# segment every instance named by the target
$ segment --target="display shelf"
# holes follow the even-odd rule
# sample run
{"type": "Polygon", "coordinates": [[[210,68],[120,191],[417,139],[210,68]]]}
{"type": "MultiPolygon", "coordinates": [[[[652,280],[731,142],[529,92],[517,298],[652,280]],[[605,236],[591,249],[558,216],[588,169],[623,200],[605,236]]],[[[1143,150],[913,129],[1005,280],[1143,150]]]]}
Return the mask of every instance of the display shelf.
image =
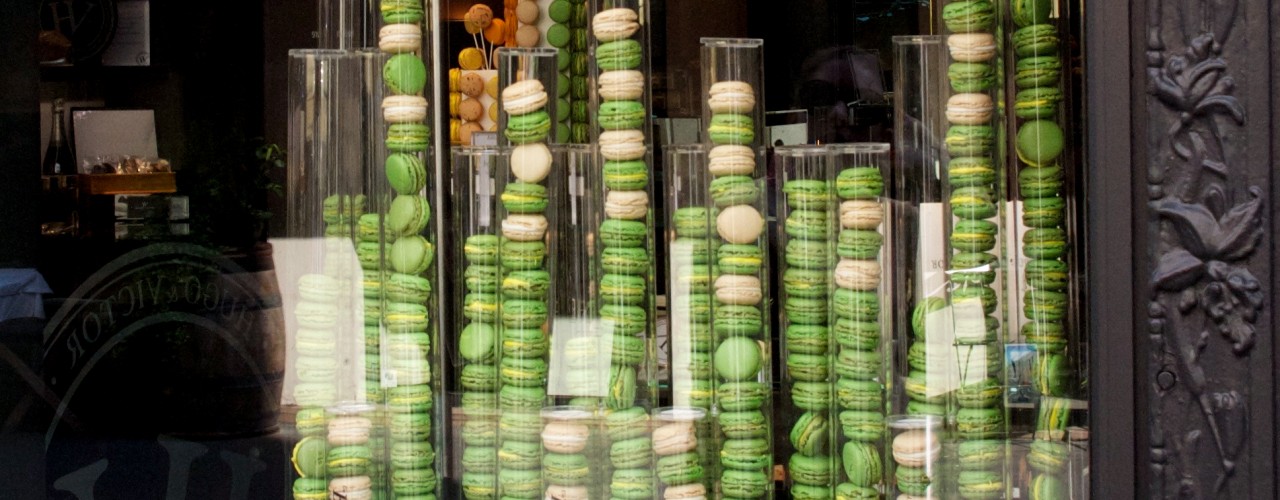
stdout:
{"type": "MultiPolygon", "coordinates": [[[[711,201],[715,231],[709,231],[708,252],[715,252],[717,265],[712,272],[713,364],[717,382],[715,402],[719,417],[721,467],[717,496],[740,498],[773,498],[773,490],[772,395],[772,367],[770,265],[763,257],[770,254],[765,219],[768,205],[764,137],[763,41],[751,39],[703,38],[701,52],[703,75],[703,142],[708,148],[708,171],[711,177],[705,188],[711,201]],[[763,437],[734,434],[732,423],[740,419],[764,423],[763,437]],[[724,257],[738,253],[761,256],[760,266],[725,266],[724,257]]],[[[828,411],[831,406],[831,390],[826,383],[792,384],[792,403],[805,410],[828,411]]]]}

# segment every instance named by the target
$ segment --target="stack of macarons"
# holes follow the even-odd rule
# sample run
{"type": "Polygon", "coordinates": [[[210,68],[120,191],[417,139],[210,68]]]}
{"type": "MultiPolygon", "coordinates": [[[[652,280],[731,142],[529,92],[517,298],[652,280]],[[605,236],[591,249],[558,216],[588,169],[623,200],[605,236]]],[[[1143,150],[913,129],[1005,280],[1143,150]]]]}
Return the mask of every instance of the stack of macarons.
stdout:
{"type": "Polygon", "coordinates": [[[1015,83],[1018,89],[1013,107],[1017,125],[1018,191],[1022,206],[1022,223],[1029,228],[1021,237],[1022,269],[1024,322],[1020,328],[1024,340],[1037,348],[1033,381],[1041,396],[1039,416],[1027,461],[1033,471],[1032,498],[1067,498],[1063,477],[1070,447],[1062,440],[1069,411],[1068,384],[1066,322],[1070,309],[1071,271],[1065,257],[1068,248],[1064,194],[1064,172],[1071,167],[1061,160],[1066,146],[1065,130],[1071,130],[1070,114],[1062,112],[1065,88],[1063,75],[1069,74],[1063,63],[1059,27],[1051,18],[1052,2],[1045,0],[1016,0],[1010,3],[1015,83]]]}
{"type": "Polygon", "coordinates": [[[471,145],[473,134],[483,131],[496,131],[498,114],[497,99],[497,76],[490,71],[459,70],[455,68],[450,71],[450,116],[457,118],[456,123],[451,118],[451,142],[466,145],[471,145]]]}
{"type": "Polygon", "coordinates": [[[1065,143],[1064,131],[1071,118],[1062,111],[1064,73],[1058,28],[1050,19],[1050,3],[1040,0],[1019,0],[1011,3],[1013,24],[1017,27],[1012,39],[1018,89],[1014,109],[1018,124],[1016,143],[1020,168],[1018,182],[1023,222],[1029,229],[1021,238],[1021,252],[1026,259],[1022,269],[1024,281],[1023,310],[1026,321],[1020,329],[1025,340],[1037,348],[1037,363],[1033,378],[1038,391],[1044,396],[1067,396],[1066,319],[1070,308],[1069,295],[1072,278],[1065,257],[1068,248],[1064,196],[1064,172],[1068,167],[1060,162],[1065,143]]]}
{"type": "MultiPolygon", "coordinates": [[[[592,472],[600,466],[594,459],[592,445],[597,441],[593,439],[594,421],[592,412],[576,407],[560,407],[544,410],[543,415],[544,426],[541,433],[541,441],[543,452],[541,459],[542,476],[545,487],[543,498],[568,499],[592,499],[592,491],[597,485],[592,472]]],[[[648,454],[648,448],[641,448],[637,445],[649,445],[646,440],[642,443],[622,442],[623,446],[615,446],[611,453],[615,453],[627,460],[644,461],[648,454]]]]}
{"type": "Polygon", "coordinates": [[[428,90],[421,15],[397,16],[398,9],[423,10],[418,0],[382,0],[383,28],[380,32],[380,48],[389,55],[382,71],[386,91],[382,107],[384,120],[387,124],[385,174],[392,193],[379,227],[371,220],[361,245],[377,246],[382,258],[376,260],[360,258],[365,269],[366,325],[378,328],[366,330],[367,345],[377,345],[382,363],[368,370],[370,389],[386,385],[385,393],[374,393],[390,412],[392,451],[391,489],[397,497],[436,494],[438,483],[432,437],[432,408],[434,401],[432,354],[434,330],[431,313],[435,306],[435,288],[431,278],[436,258],[428,182],[430,166],[427,154],[431,119],[425,96],[428,90]],[[393,44],[392,32],[418,33],[419,43],[393,44]],[[381,374],[376,384],[372,375],[381,374]]]}
{"type": "MultiPolygon", "coordinates": [[[[781,264],[783,310],[780,325],[783,332],[785,382],[792,384],[813,384],[834,385],[835,378],[830,369],[834,354],[829,347],[828,285],[834,262],[831,257],[832,225],[832,188],[826,167],[829,154],[826,148],[814,149],[814,157],[778,152],[774,159],[782,177],[778,216],[785,230],[779,235],[784,254],[781,264]]],[[[834,492],[833,459],[831,454],[832,426],[830,407],[816,408],[808,404],[798,408],[789,435],[793,451],[787,466],[793,498],[830,498],[834,492]]]]}
{"type": "Polygon", "coordinates": [[[497,287],[500,315],[500,357],[497,368],[499,439],[497,454],[498,496],[507,498],[536,499],[543,496],[541,431],[542,425],[541,410],[547,402],[549,317],[551,313],[549,295],[553,289],[549,263],[548,212],[549,203],[547,183],[554,162],[547,143],[552,124],[547,108],[550,97],[544,82],[530,78],[510,83],[500,91],[501,108],[506,118],[505,139],[513,145],[499,200],[498,212],[502,218],[496,265],[491,274],[500,278],[497,287]]]}
{"type": "MultiPolygon", "coordinates": [[[[497,450],[494,439],[497,430],[498,352],[504,330],[500,326],[498,293],[499,237],[493,234],[471,234],[465,236],[462,251],[466,265],[462,270],[462,278],[455,283],[459,291],[454,295],[462,298],[458,323],[460,327],[456,347],[461,368],[458,377],[462,393],[463,410],[466,420],[462,434],[462,495],[469,500],[495,499],[497,488],[497,450]]],[[[541,331],[536,331],[533,348],[545,350],[541,331]]],[[[524,336],[513,327],[512,332],[517,337],[524,336]]],[[[473,227],[465,222],[463,227],[473,227]]]]}
{"type": "MultiPolygon", "coordinates": [[[[609,411],[644,411],[649,398],[643,389],[650,364],[647,356],[649,341],[652,337],[655,284],[651,282],[653,257],[653,225],[648,167],[648,127],[647,57],[644,51],[643,2],[597,2],[611,7],[596,11],[589,26],[573,27],[570,53],[587,49],[585,41],[594,44],[598,106],[594,113],[604,181],[603,206],[604,219],[599,227],[601,275],[598,287],[602,318],[613,336],[608,395],[603,403],[609,411]]],[[[610,461],[613,471],[609,486],[613,497],[652,496],[653,465],[648,433],[626,440],[612,440],[612,448],[644,446],[644,456],[610,453],[610,461]],[[650,483],[643,489],[634,484],[645,480],[650,483]]],[[[586,142],[589,92],[585,59],[572,54],[570,63],[573,134],[573,142],[586,142]]],[[[579,21],[578,8],[574,8],[573,24],[579,21]]]]}
{"type": "Polygon", "coordinates": [[[838,261],[830,275],[836,289],[831,300],[835,320],[830,330],[836,347],[834,367],[837,414],[840,436],[843,478],[837,491],[863,493],[881,488],[880,455],[884,419],[882,330],[880,299],[882,295],[882,265],[880,259],[883,237],[881,231],[885,210],[882,199],[885,185],[882,169],[876,164],[885,159],[871,153],[858,153],[838,155],[835,189],[838,200],[840,230],[836,240],[835,254],[838,261]]]}
{"type": "MultiPolygon", "coordinates": [[[[949,33],[948,45],[952,63],[948,73],[954,93],[947,102],[946,117],[950,125],[945,141],[951,158],[948,165],[949,203],[954,218],[949,239],[951,314],[955,337],[958,373],[947,375],[955,384],[953,414],[956,434],[967,447],[982,449],[1004,434],[1002,364],[996,354],[1003,352],[998,293],[1000,223],[998,217],[1000,200],[997,167],[999,163],[995,124],[1000,122],[992,96],[1000,95],[1003,79],[1000,69],[996,6],[988,0],[953,1],[943,7],[942,20],[949,33]],[[988,76],[987,68],[994,68],[994,78],[988,76]]],[[[995,498],[1003,495],[1002,462],[961,458],[962,470],[956,479],[960,498],[995,498]]],[[[945,402],[933,386],[938,377],[919,369],[905,380],[906,392],[928,413],[938,413],[934,405],[945,402]]],[[[933,333],[923,331],[927,316],[937,304],[928,298],[917,305],[921,336],[933,333]]],[[[916,367],[930,367],[930,349],[917,342],[916,367]]],[[[901,488],[903,474],[896,474],[901,488]]]]}
{"type": "Polygon", "coordinates": [[[705,410],[694,408],[683,407],[661,410],[657,417],[658,426],[652,432],[652,451],[657,460],[654,466],[660,489],[659,496],[666,498],[684,498],[705,497],[707,473],[703,453],[706,447],[701,445],[699,429],[709,422],[705,410]]]}
{"type": "MultiPolygon", "coordinates": [[[[742,80],[725,79],[711,82],[705,105],[711,116],[706,135],[712,147],[708,153],[708,168],[712,178],[707,188],[711,203],[717,210],[714,232],[708,231],[717,248],[715,257],[719,270],[712,284],[712,328],[715,341],[713,365],[718,384],[715,395],[721,427],[720,451],[721,465],[720,486],[725,496],[736,498],[762,498],[772,491],[772,445],[768,428],[770,387],[768,318],[770,309],[765,286],[768,276],[767,249],[763,211],[766,196],[759,187],[764,183],[762,167],[757,164],[758,152],[757,93],[753,85],[742,80]],[[760,428],[739,432],[729,423],[756,420],[760,428]]],[[[825,411],[829,406],[829,386],[823,382],[793,385],[793,399],[804,399],[808,408],[825,411]],[[800,395],[800,385],[815,385],[800,395]]]]}
{"type": "Polygon", "coordinates": [[[546,16],[551,21],[546,34],[546,44],[558,50],[557,68],[559,73],[557,90],[559,102],[556,108],[556,137],[559,142],[587,144],[590,140],[589,116],[587,112],[589,94],[587,74],[588,66],[588,7],[584,0],[553,0],[546,4],[546,16]]]}
{"type": "MultiPolygon", "coordinates": [[[[893,460],[893,476],[899,499],[934,498],[941,494],[941,489],[934,484],[939,469],[942,445],[936,428],[910,428],[896,434],[892,440],[890,450],[893,460]]],[[[982,462],[989,465],[989,459],[997,456],[994,452],[983,458],[982,462]]],[[[846,461],[855,458],[850,455],[850,449],[846,446],[845,455],[846,461]]],[[[966,467],[964,463],[960,461],[960,467],[966,467]]]]}
{"type": "MultiPolygon", "coordinates": [[[[385,474],[380,463],[376,462],[372,437],[375,433],[373,422],[369,417],[373,412],[344,411],[340,409],[327,423],[328,450],[326,456],[326,468],[329,481],[328,488],[331,497],[344,498],[371,498],[375,489],[381,490],[380,484],[384,484],[385,474]]],[[[380,451],[383,443],[378,443],[380,451]]],[[[430,452],[429,456],[434,456],[434,452],[430,452]]]]}
{"type": "Polygon", "coordinates": [[[294,399],[301,408],[319,409],[336,402],[338,393],[338,376],[337,335],[339,315],[338,305],[343,288],[339,279],[326,274],[306,274],[297,279],[298,301],[294,309],[297,331],[295,337],[295,347],[296,355],[294,369],[297,382],[294,388],[294,399]]]}

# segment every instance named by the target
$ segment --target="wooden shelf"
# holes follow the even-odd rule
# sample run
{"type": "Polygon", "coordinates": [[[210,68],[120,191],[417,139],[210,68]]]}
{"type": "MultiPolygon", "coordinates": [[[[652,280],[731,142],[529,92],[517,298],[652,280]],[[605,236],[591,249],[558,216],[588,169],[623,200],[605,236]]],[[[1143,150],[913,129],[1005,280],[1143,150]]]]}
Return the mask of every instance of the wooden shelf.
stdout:
{"type": "Polygon", "coordinates": [[[90,195],[143,194],[175,193],[177,191],[175,174],[171,172],[165,173],[139,174],[89,174],[80,176],[79,181],[82,193],[90,195]]]}

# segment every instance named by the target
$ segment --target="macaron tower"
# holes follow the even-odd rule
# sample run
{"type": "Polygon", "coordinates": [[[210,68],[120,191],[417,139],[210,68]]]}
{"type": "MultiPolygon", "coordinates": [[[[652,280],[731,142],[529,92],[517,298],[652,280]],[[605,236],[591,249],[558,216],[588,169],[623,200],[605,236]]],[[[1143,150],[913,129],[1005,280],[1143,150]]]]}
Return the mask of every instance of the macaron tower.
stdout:
{"type": "Polygon", "coordinates": [[[1018,173],[1018,198],[1021,202],[1021,222],[1028,229],[1020,236],[1021,270],[1018,289],[1022,294],[1024,318],[1010,318],[1018,322],[1024,341],[1035,346],[1037,355],[1032,379],[1041,397],[1034,441],[1027,459],[1033,471],[1032,498],[1065,498],[1067,444],[1062,441],[1069,408],[1067,351],[1072,291],[1071,262],[1066,252],[1069,247],[1064,183],[1072,169],[1066,131],[1073,128],[1070,114],[1064,105],[1069,68],[1065,67],[1059,24],[1065,21],[1051,18],[1053,2],[1045,0],[1016,0],[1008,3],[1006,31],[1011,32],[1010,74],[1017,88],[1010,131],[1014,131],[1018,173]]]}
{"type": "MultiPolygon", "coordinates": [[[[942,8],[941,20],[948,34],[947,43],[952,64],[948,72],[953,93],[946,103],[945,116],[950,125],[944,142],[951,159],[948,164],[948,204],[953,217],[948,242],[951,283],[949,289],[957,372],[951,375],[953,401],[948,410],[955,423],[955,435],[962,446],[978,440],[998,447],[1005,436],[1004,382],[1001,372],[1003,357],[1003,338],[1000,320],[1001,255],[1002,199],[997,179],[1002,157],[998,131],[1003,118],[994,103],[1002,93],[998,38],[999,12],[989,0],[952,1],[942,8]],[[985,74],[981,65],[994,67],[995,79],[970,76],[985,74]]],[[[961,472],[953,480],[960,498],[988,499],[1005,497],[1003,452],[999,461],[957,460],[961,472]]],[[[933,377],[916,378],[907,379],[907,392],[923,404],[934,404],[933,377]]],[[[919,305],[923,315],[935,305],[927,303],[919,305]]]]}
{"type": "MultiPolygon", "coordinates": [[[[328,446],[326,466],[329,479],[328,488],[331,497],[344,498],[372,498],[375,489],[381,490],[382,480],[386,477],[383,468],[384,464],[375,461],[375,456],[382,454],[382,439],[374,439],[375,423],[373,417],[378,413],[374,404],[344,404],[328,408],[327,436],[328,446]],[[375,441],[378,446],[375,454],[375,441]]],[[[423,457],[429,460],[435,455],[427,442],[423,457]]]]}
{"type": "MultiPolygon", "coordinates": [[[[666,274],[670,332],[668,345],[670,382],[674,407],[672,413],[699,411],[703,418],[692,420],[699,444],[702,493],[712,492],[718,478],[719,450],[715,445],[717,417],[712,412],[715,377],[714,373],[711,313],[711,277],[716,260],[708,239],[712,216],[711,203],[707,195],[707,148],[701,144],[667,146],[664,151],[666,168],[667,260],[666,274]]],[[[763,415],[757,413],[734,422],[749,435],[764,436],[763,415]]],[[[627,171],[616,167],[604,175],[620,176],[627,171]]],[[[695,486],[685,486],[674,493],[697,490],[695,486]]]]}
{"type": "MultiPolygon", "coordinates": [[[[654,223],[649,173],[650,152],[648,70],[648,16],[645,2],[634,0],[593,0],[588,3],[590,42],[594,56],[590,70],[597,88],[589,89],[588,78],[575,76],[571,78],[576,140],[580,140],[577,118],[586,118],[587,102],[578,100],[592,93],[593,126],[590,130],[598,147],[603,218],[598,231],[599,284],[598,293],[603,330],[613,335],[608,392],[603,406],[610,415],[636,413],[647,417],[656,397],[653,382],[657,363],[651,357],[655,326],[654,223]]],[[[638,428],[635,432],[611,433],[609,493],[616,498],[649,498],[655,494],[654,462],[647,428],[638,428]],[[643,448],[643,454],[613,453],[618,449],[643,448]]]]}
{"type": "Polygon", "coordinates": [[[499,443],[497,453],[498,496],[507,498],[536,499],[544,496],[541,410],[548,404],[548,334],[551,330],[552,300],[555,242],[547,233],[555,221],[554,201],[548,197],[554,158],[548,146],[555,107],[555,51],[551,49],[504,49],[498,51],[501,141],[511,146],[509,165],[498,176],[500,234],[498,245],[498,265],[493,271],[502,277],[498,287],[502,338],[498,371],[499,443]]]}
{"type": "MultiPolygon", "coordinates": [[[[829,345],[829,310],[831,275],[835,268],[833,237],[836,233],[835,224],[833,171],[827,146],[778,146],[774,151],[774,164],[780,177],[777,216],[784,226],[778,240],[784,251],[780,264],[782,284],[780,328],[783,332],[784,387],[801,386],[801,398],[793,398],[794,411],[782,413],[789,427],[790,457],[788,461],[789,488],[794,498],[831,498],[834,492],[837,463],[831,453],[835,445],[832,406],[812,406],[812,400],[803,396],[812,391],[805,386],[825,386],[829,392],[837,380],[832,370],[834,352],[829,345]]],[[[719,252],[721,271],[751,271],[764,260],[753,246],[724,245],[719,252]]],[[[859,362],[859,369],[865,372],[867,363],[859,362]]],[[[875,278],[879,276],[877,262],[875,278]]]]}
{"type": "Polygon", "coordinates": [[[423,37],[426,18],[423,5],[417,0],[382,0],[381,9],[384,24],[379,33],[379,48],[386,54],[382,73],[385,90],[382,105],[382,117],[387,127],[385,142],[387,154],[384,171],[389,188],[381,228],[376,231],[385,256],[377,268],[380,287],[366,272],[366,281],[374,290],[366,289],[366,297],[380,297],[380,309],[367,299],[366,311],[381,311],[380,324],[372,325],[380,328],[381,381],[369,380],[370,396],[382,396],[389,414],[391,462],[390,485],[394,496],[437,495],[439,482],[436,468],[432,412],[438,377],[433,348],[439,348],[439,340],[432,341],[438,331],[435,277],[435,228],[429,195],[433,191],[429,149],[432,118],[425,96],[431,94],[425,57],[429,48],[423,37]],[[372,389],[384,387],[384,394],[372,389]]]}
{"type": "Polygon", "coordinates": [[[831,427],[838,435],[838,446],[831,451],[840,454],[842,467],[838,469],[836,493],[854,498],[884,489],[880,451],[884,449],[885,400],[884,395],[886,365],[884,357],[885,323],[891,312],[880,305],[888,303],[885,271],[881,259],[883,241],[888,238],[884,204],[890,149],[888,144],[879,143],[831,144],[831,154],[834,170],[832,212],[839,221],[831,261],[835,263],[829,274],[834,289],[831,301],[834,320],[830,327],[836,412],[831,427]]]}
{"type": "Polygon", "coordinates": [[[588,81],[588,44],[591,39],[588,30],[588,4],[583,0],[553,0],[549,2],[541,2],[546,8],[546,28],[545,45],[558,49],[557,67],[558,71],[556,126],[555,135],[557,142],[586,144],[591,140],[591,133],[588,112],[590,91],[588,81]]]}
{"type": "Polygon", "coordinates": [[[497,147],[456,147],[451,151],[454,173],[453,206],[456,210],[454,255],[462,256],[464,265],[453,267],[453,296],[462,298],[460,302],[455,300],[453,317],[457,357],[452,360],[461,392],[460,402],[463,421],[460,434],[452,443],[460,447],[462,495],[469,500],[494,499],[497,491],[497,432],[498,426],[497,395],[499,386],[498,357],[504,334],[511,333],[512,350],[525,350],[537,357],[546,352],[546,339],[540,330],[519,329],[520,324],[512,321],[505,330],[499,308],[499,251],[498,220],[495,213],[497,194],[492,191],[495,174],[505,169],[506,155],[497,147]]]}
{"type": "MultiPolygon", "coordinates": [[[[293,488],[295,498],[302,500],[327,498],[327,471],[323,465],[326,451],[325,432],[326,416],[324,407],[333,403],[337,395],[337,305],[341,289],[339,280],[327,274],[310,274],[299,277],[297,285],[299,300],[294,312],[296,324],[294,374],[298,382],[294,389],[294,399],[300,408],[295,417],[296,427],[302,438],[293,448],[292,463],[299,476],[293,488]]],[[[337,221],[339,212],[335,209],[328,218],[337,221]]]]}
{"type": "MultiPolygon", "coordinates": [[[[714,231],[709,231],[709,248],[715,247],[719,270],[712,283],[713,363],[717,384],[715,400],[720,426],[718,441],[720,453],[719,495],[731,498],[767,498],[773,495],[773,459],[770,427],[771,405],[771,370],[769,265],[762,257],[760,265],[735,265],[734,257],[745,255],[769,256],[764,214],[767,203],[763,139],[763,44],[762,40],[703,38],[702,52],[705,142],[710,149],[708,196],[716,210],[714,231]],[[762,431],[739,434],[731,423],[740,419],[757,421],[762,431]],[[715,159],[730,158],[735,160],[729,169],[715,159]]],[[[793,384],[791,398],[803,408],[827,412],[832,401],[829,383],[793,384]]]]}

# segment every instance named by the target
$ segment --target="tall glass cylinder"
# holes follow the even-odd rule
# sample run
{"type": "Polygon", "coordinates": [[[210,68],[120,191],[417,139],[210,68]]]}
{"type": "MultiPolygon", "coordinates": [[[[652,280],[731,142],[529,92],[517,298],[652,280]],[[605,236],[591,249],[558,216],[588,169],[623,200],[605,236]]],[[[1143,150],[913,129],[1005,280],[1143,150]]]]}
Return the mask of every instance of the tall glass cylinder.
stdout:
{"type": "Polygon", "coordinates": [[[657,482],[653,498],[693,498],[706,497],[709,491],[708,486],[714,484],[714,477],[706,463],[716,458],[712,444],[713,434],[713,419],[707,409],[683,406],[655,408],[653,415],[653,452],[656,458],[655,466],[657,482]]]}
{"type": "MultiPolygon", "coordinates": [[[[740,498],[772,498],[773,445],[767,430],[765,437],[735,437],[724,431],[739,419],[759,421],[768,430],[772,415],[772,367],[770,275],[768,262],[762,256],[769,255],[765,216],[768,204],[764,138],[763,45],[762,40],[706,38],[702,39],[704,143],[708,146],[708,171],[711,178],[706,188],[713,209],[709,216],[716,230],[709,232],[709,248],[715,248],[717,267],[713,269],[712,302],[714,365],[718,385],[715,396],[716,408],[720,413],[720,449],[722,469],[717,496],[740,498]],[[740,254],[761,256],[760,266],[725,266],[726,257],[740,254]]],[[[801,409],[828,412],[831,401],[829,384],[807,381],[791,386],[792,401],[801,409]]]]}
{"type": "MultiPolygon", "coordinates": [[[[892,185],[893,203],[889,205],[887,265],[892,271],[892,337],[891,392],[888,396],[890,412],[911,417],[935,416],[941,424],[948,413],[945,397],[954,389],[952,375],[955,371],[954,336],[947,307],[947,229],[949,225],[945,204],[947,185],[944,108],[947,97],[945,46],[940,36],[913,36],[894,38],[895,124],[895,172],[892,185]]],[[[996,173],[992,170],[979,174],[993,180],[996,173]]],[[[929,484],[942,476],[927,474],[929,484]]],[[[932,491],[942,492],[940,485],[932,491]]]]}
{"type": "MultiPolygon", "coordinates": [[[[832,400],[838,372],[858,382],[876,380],[879,376],[879,360],[849,358],[847,363],[837,363],[835,350],[830,347],[832,276],[837,269],[835,239],[838,218],[835,203],[835,176],[829,148],[822,146],[803,145],[775,147],[773,161],[779,180],[777,187],[777,217],[784,229],[777,237],[784,254],[779,262],[782,285],[779,301],[782,305],[780,320],[784,392],[792,397],[785,397],[778,416],[789,431],[788,483],[792,494],[808,498],[828,498],[834,495],[838,465],[835,456],[836,405],[821,409],[806,408],[806,384],[825,385],[832,400]],[[798,398],[792,395],[797,385],[803,386],[798,398]]],[[[738,251],[734,246],[722,246],[718,255],[721,272],[750,272],[763,261],[762,256],[738,251]]],[[[872,289],[878,288],[880,263],[873,261],[875,269],[862,277],[876,281],[872,289]]],[[[869,354],[878,356],[879,350],[871,349],[869,354]]],[[[859,288],[865,288],[866,282],[858,282],[859,288]]],[[[847,361],[842,350],[840,361],[847,361]]]]}
{"type": "MultiPolygon", "coordinates": [[[[435,402],[444,395],[441,386],[445,365],[441,335],[444,317],[439,296],[442,285],[436,260],[439,234],[434,202],[439,199],[438,173],[430,139],[436,106],[428,106],[428,96],[434,97],[430,43],[422,37],[430,9],[416,2],[403,2],[394,9],[382,9],[383,25],[379,31],[378,48],[386,54],[381,73],[385,93],[381,104],[382,120],[385,124],[385,183],[388,201],[384,214],[381,245],[387,256],[382,267],[383,327],[386,332],[382,346],[382,385],[391,419],[403,422],[445,422],[448,405],[435,402]]],[[[395,496],[440,495],[445,469],[432,453],[429,459],[392,460],[391,489],[395,496]]],[[[393,438],[393,446],[443,449],[445,435],[430,425],[432,432],[400,434],[393,438]]]]}
{"type": "MultiPolygon", "coordinates": [[[[669,383],[675,410],[682,408],[701,410],[706,417],[694,422],[698,433],[700,458],[696,465],[702,471],[701,492],[712,494],[718,478],[719,462],[713,402],[715,384],[711,311],[712,254],[709,239],[711,202],[707,196],[708,173],[706,167],[706,147],[701,144],[667,146],[664,151],[667,169],[665,194],[666,234],[666,267],[664,271],[667,289],[669,335],[668,354],[669,383]]],[[[699,491],[697,486],[688,485],[677,491],[699,491]]],[[[672,414],[681,414],[687,411],[681,410],[672,414]]],[[[658,409],[659,415],[667,409],[658,409]]]]}
{"type": "MultiPolygon", "coordinates": [[[[313,437],[303,439],[295,446],[295,454],[324,458],[325,409],[341,401],[358,401],[364,397],[365,354],[362,323],[361,266],[356,262],[357,223],[367,210],[365,183],[368,96],[364,80],[367,68],[362,54],[352,51],[320,50],[290,51],[289,82],[290,91],[289,162],[288,246],[276,250],[287,257],[288,266],[281,266],[282,281],[296,285],[292,290],[284,290],[285,303],[294,313],[286,321],[293,347],[286,356],[291,368],[285,376],[284,402],[299,405],[297,421],[300,432],[313,437]]],[[[297,468],[302,482],[328,477],[323,460],[297,468]]],[[[380,260],[380,255],[374,258],[375,271],[380,260]]]]}
{"type": "Polygon", "coordinates": [[[670,384],[675,405],[711,409],[714,390],[712,356],[714,349],[711,330],[711,282],[712,258],[709,244],[711,203],[706,190],[710,176],[707,170],[706,146],[700,144],[667,146],[665,152],[667,170],[665,196],[667,220],[666,276],[670,331],[669,354],[670,384]]]}
{"type": "MultiPolygon", "coordinates": [[[[452,280],[451,296],[462,299],[453,301],[451,337],[456,347],[450,360],[460,393],[457,399],[461,411],[454,414],[456,433],[450,444],[461,451],[453,455],[460,460],[463,497],[474,500],[493,497],[497,491],[497,397],[499,386],[499,355],[504,338],[499,308],[499,219],[497,213],[496,175],[507,170],[507,156],[499,147],[455,147],[452,151],[452,206],[455,211],[453,231],[454,255],[462,258],[461,265],[451,266],[452,280]]],[[[535,351],[547,349],[545,339],[540,336],[528,343],[535,351]]],[[[514,345],[525,345],[522,340],[513,338],[514,345]]]]}
{"type": "Polygon", "coordinates": [[[552,48],[502,48],[497,51],[498,84],[500,107],[498,128],[501,132],[500,143],[519,146],[538,143],[547,144],[559,142],[554,133],[558,102],[556,97],[558,90],[557,50],[552,48]]]}
{"type": "MultiPolygon", "coordinates": [[[[581,91],[590,93],[589,108],[590,136],[598,147],[601,183],[591,187],[603,201],[604,216],[600,223],[599,266],[602,270],[599,282],[601,315],[606,324],[612,324],[615,340],[644,345],[644,357],[614,357],[611,368],[611,397],[605,401],[608,411],[647,415],[656,404],[656,352],[654,348],[656,299],[653,191],[649,175],[652,158],[649,32],[648,3],[641,0],[589,0],[588,5],[589,24],[588,57],[591,63],[586,80],[573,79],[572,96],[578,97],[581,91]],[[641,388],[632,393],[626,386],[633,378],[641,388]],[[616,264],[629,260],[635,263],[624,268],[616,264]]],[[[653,467],[610,459],[614,470],[610,483],[615,497],[642,481],[654,484],[653,467]]],[[[575,106],[574,121],[582,117],[575,106]]],[[[626,494],[639,495],[645,492],[630,491],[626,494]]],[[[616,439],[613,446],[625,446],[616,439]]]]}
{"type": "Polygon", "coordinates": [[[837,494],[864,493],[882,488],[884,477],[874,473],[883,469],[868,469],[864,462],[882,460],[884,450],[885,389],[892,375],[889,362],[893,337],[891,295],[895,285],[889,252],[883,252],[885,240],[892,240],[894,225],[887,215],[889,202],[886,179],[890,172],[890,146],[884,142],[830,145],[833,182],[832,217],[837,221],[838,231],[832,239],[832,312],[830,350],[834,365],[837,416],[832,425],[840,428],[837,450],[844,459],[837,494]]]}
{"type": "Polygon", "coordinates": [[[541,471],[545,487],[543,498],[599,498],[603,490],[596,471],[605,465],[600,459],[603,454],[599,435],[605,431],[599,414],[582,407],[574,406],[550,406],[541,411],[543,426],[541,442],[544,452],[541,465],[541,471]]]}

